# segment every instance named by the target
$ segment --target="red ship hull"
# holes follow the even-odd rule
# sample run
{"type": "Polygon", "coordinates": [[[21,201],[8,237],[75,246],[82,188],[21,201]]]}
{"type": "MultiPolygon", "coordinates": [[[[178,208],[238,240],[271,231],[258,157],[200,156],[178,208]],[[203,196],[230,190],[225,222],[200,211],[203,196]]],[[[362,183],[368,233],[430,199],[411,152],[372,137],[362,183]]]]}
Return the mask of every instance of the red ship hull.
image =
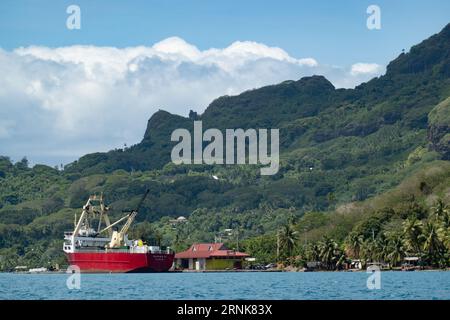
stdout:
{"type": "Polygon", "coordinates": [[[172,266],[174,258],[174,253],[138,253],[116,252],[78,252],[74,253],[66,253],[70,265],[75,265],[79,267],[81,272],[86,273],[117,273],[140,272],[164,272],[169,270],[172,266]]]}

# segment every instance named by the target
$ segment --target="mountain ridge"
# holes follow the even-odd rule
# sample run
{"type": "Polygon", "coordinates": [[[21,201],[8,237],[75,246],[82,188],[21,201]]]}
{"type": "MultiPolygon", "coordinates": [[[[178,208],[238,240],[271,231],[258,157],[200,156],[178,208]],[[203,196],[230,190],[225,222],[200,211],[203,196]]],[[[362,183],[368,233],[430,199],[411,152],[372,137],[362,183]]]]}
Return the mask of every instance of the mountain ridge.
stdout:
{"type": "MultiPolygon", "coordinates": [[[[450,23],[439,33],[434,35],[411,48],[410,52],[401,54],[388,64],[386,73],[352,89],[336,89],[325,77],[318,75],[302,78],[296,81],[285,81],[281,83],[247,91],[235,96],[222,96],[211,102],[202,115],[195,115],[195,120],[203,120],[203,128],[270,128],[277,127],[281,128],[282,152],[290,147],[305,132],[296,126],[295,122],[305,118],[315,117],[322,112],[346,107],[358,112],[365,108],[374,115],[368,121],[364,120],[342,123],[342,127],[335,130],[316,134],[313,142],[321,142],[341,136],[366,135],[376,132],[381,126],[401,122],[411,128],[427,128],[428,122],[427,117],[432,108],[448,95],[450,68],[450,23]],[[419,92],[422,101],[408,101],[412,92],[419,92]],[[392,97],[392,106],[387,107],[382,105],[386,97],[392,97]]],[[[170,142],[170,133],[176,128],[186,128],[192,130],[193,118],[183,117],[160,110],[150,117],[143,140],[139,143],[126,150],[111,151],[105,154],[86,155],[66,167],[69,171],[84,174],[107,172],[122,169],[129,171],[159,169],[170,161],[170,149],[175,144],[170,142]],[[105,165],[96,165],[92,167],[93,162],[105,162],[105,165]],[[141,160],[133,161],[137,157],[141,160]]]]}
{"type": "MultiPolygon", "coordinates": [[[[294,225],[297,231],[313,242],[331,236],[343,246],[345,239],[363,237],[366,243],[376,236],[395,233],[401,236],[405,219],[416,218],[425,223],[434,216],[429,213],[437,199],[442,198],[443,204],[450,204],[450,161],[450,82],[448,73],[450,36],[448,24],[442,32],[424,41],[392,62],[386,74],[351,89],[337,89],[322,76],[313,76],[248,91],[233,97],[221,97],[213,101],[203,114],[190,113],[187,118],[160,110],[149,119],[142,142],[128,148],[86,155],[62,171],[39,164],[30,169],[26,159],[13,164],[8,158],[0,157],[0,270],[12,270],[16,265],[43,266],[50,261],[65,264],[61,249],[63,232],[72,228],[73,217],[85,203],[88,194],[105,193],[112,215],[119,219],[124,209],[136,207],[144,190],[151,189],[147,199],[141,208],[132,232],[135,238],[146,238],[149,243],[163,243],[183,251],[192,241],[209,242],[221,231],[228,228],[238,228],[246,250],[261,261],[276,262],[276,232],[298,220],[294,225]],[[204,165],[176,165],[170,162],[171,132],[177,128],[192,129],[193,120],[202,120],[204,129],[213,126],[220,129],[242,127],[266,128],[275,127],[280,128],[281,162],[279,173],[272,176],[260,176],[258,167],[247,165],[214,166],[204,165]],[[189,223],[176,228],[171,227],[170,220],[181,215],[188,217],[189,223]]],[[[437,260],[425,257],[435,265],[437,260]]]]}

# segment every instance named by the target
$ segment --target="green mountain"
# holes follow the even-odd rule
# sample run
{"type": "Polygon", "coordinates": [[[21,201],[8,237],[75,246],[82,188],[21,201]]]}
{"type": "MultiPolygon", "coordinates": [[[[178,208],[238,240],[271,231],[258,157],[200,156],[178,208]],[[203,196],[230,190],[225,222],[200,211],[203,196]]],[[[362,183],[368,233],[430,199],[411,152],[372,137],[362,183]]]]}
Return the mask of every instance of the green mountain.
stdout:
{"type": "Polygon", "coordinates": [[[212,102],[201,116],[192,113],[191,119],[159,111],[151,117],[142,142],[125,151],[121,150],[87,155],[69,166],[67,170],[84,174],[111,172],[118,169],[130,170],[140,170],[161,169],[170,159],[170,151],[174,144],[170,142],[170,135],[174,128],[192,128],[192,120],[202,120],[205,128],[212,127],[221,129],[232,128],[281,128],[283,151],[320,144],[344,137],[367,137],[387,128],[398,126],[407,131],[427,129],[427,117],[432,108],[447,97],[450,71],[449,50],[450,27],[448,24],[440,33],[411,48],[410,53],[403,53],[388,65],[386,74],[352,89],[335,89],[331,83],[322,76],[314,76],[248,91],[236,96],[227,96],[221,97],[212,102]]]}
{"type": "MultiPolygon", "coordinates": [[[[149,120],[143,141],[129,148],[85,155],[61,171],[40,165],[29,169],[25,160],[14,164],[7,157],[0,158],[0,254],[3,258],[3,269],[15,263],[30,261],[38,265],[42,258],[63,261],[59,248],[63,230],[71,228],[73,217],[89,193],[104,192],[118,217],[121,210],[135,205],[144,190],[150,187],[151,193],[138,217],[141,227],[135,230],[145,230],[149,239],[160,239],[176,247],[182,247],[194,240],[211,241],[216,233],[225,228],[240,228],[242,238],[272,237],[274,231],[294,218],[301,220],[296,225],[305,229],[313,240],[329,234],[341,242],[358,223],[383,208],[375,199],[383,195],[389,197],[409,179],[437,171],[444,177],[449,175],[450,144],[450,23],[442,31],[401,54],[387,66],[386,74],[351,89],[337,89],[323,76],[313,76],[244,92],[236,96],[224,96],[213,101],[201,116],[191,112],[188,118],[161,111],[156,112],[149,120]],[[177,128],[193,129],[193,120],[203,120],[203,128],[280,128],[281,163],[279,173],[273,176],[261,176],[256,166],[173,165],[169,160],[174,143],[170,141],[171,132],[177,128]],[[172,230],[168,223],[169,218],[179,215],[190,216],[190,226],[172,230]],[[39,247],[43,252],[29,251],[33,247],[39,247]],[[344,211],[349,213],[345,219],[339,214],[344,211]]],[[[411,189],[414,199],[403,196],[397,198],[399,212],[413,203],[429,208],[431,199],[439,197],[450,203],[442,181],[435,176],[435,181],[424,179],[411,189]]]]}

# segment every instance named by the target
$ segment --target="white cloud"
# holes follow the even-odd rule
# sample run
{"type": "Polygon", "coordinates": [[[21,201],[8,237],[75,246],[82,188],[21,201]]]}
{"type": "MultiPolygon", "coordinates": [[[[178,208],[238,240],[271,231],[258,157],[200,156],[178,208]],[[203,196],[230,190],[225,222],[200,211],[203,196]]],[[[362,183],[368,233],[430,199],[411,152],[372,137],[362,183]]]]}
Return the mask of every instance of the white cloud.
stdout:
{"type": "Polygon", "coordinates": [[[337,87],[352,87],[381,72],[381,67],[375,64],[355,64],[350,68],[321,65],[313,58],[294,58],[282,49],[248,41],[238,41],[225,48],[213,48],[203,51],[177,37],[170,37],[151,46],[140,46],[125,48],[86,46],[76,46],[53,48],[34,46],[7,51],[0,50],[0,151],[0,155],[9,155],[16,159],[26,155],[34,162],[45,162],[53,164],[71,161],[88,152],[103,151],[139,142],[145,130],[146,121],[158,108],[186,116],[190,108],[201,113],[213,99],[225,94],[232,95],[246,90],[314,74],[323,74],[337,87]]]}
{"type": "Polygon", "coordinates": [[[351,66],[351,70],[350,73],[355,76],[365,74],[375,75],[380,73],[382,68],[381,66],[375,63],[356,63],[351,66]]]}

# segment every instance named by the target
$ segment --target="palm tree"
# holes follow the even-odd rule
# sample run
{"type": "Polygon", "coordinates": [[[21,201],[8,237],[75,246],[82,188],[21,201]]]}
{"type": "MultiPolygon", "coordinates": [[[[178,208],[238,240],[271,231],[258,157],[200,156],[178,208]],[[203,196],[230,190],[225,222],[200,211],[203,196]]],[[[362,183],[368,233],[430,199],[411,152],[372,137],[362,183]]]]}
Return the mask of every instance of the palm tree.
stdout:
{"type": "Polygon", "coordinates": [[[390,251],[389,243],[389,239],[382,233],[380,233],[377,238],[376,241],[376,255],[377,259],[383,262],[385,262],[389,260],[388,258],[390,251]]]}
{"type": "Polygon", "coordinates": [[[422,222],[415,217],[411,217],[403,222],[403,232],[405,236],[405,240],[408,248],[416,254],[419,254],[421,250],[422,230],[422,222]]]}
{"type": "Polygon", "coordinates": [[[289,211],[288,218],[288,223],[292,225],[296,225],[298,222],[298,216],[297,216],[294,214],[295,210],[296,209],[292,207],[287,210],[289,211]]]}
{"type": "Polygon", "coordinates": [[[445,247],[450,251],[450,208],[446,205],[444,205],[442,201],[438,200],[436,205],[434,208],[436,222],[438,225],[438,235],[445,247]]]}
{"type": "Polygon", "coordinates": [[[341,268],[348,260],[347,255],[346,255],[344,250],[338,249],[336,250],[335,251],[335,258],[336,264],[335,262],[336,269],[341,269],[341,268]]]}
{"type": "Polygon", "coordinates": [[[435,204],[432,208],[432,213],[435,218],[436,219],[440,219],[448,209],[447,207],[442,200],[443,199],[438,199],[435,204]]]}
{"type": "Polygon", "coordinates": [[[361,247],[363,243],[363,237],[359,234],[355,232],[351,232],[347,238],[346,241],[346,249],[355,259],[359,259],[360,255],[361,247]]]}
{"type": "Polygon", "coordinates": [[[447,254],[448,252],[449,259],[448,263],[450,264],[450,229],[445,229],[447,230],[442,230],[442,234],[441,238],[443,239],[443,243],[445,246],[447,254]]]}
{"type": "Polygon", "coordinates": [[[392,266],[396,266],[397,265],[401,262],[404,257],[406,253],[403,240],[401,236],[397,234],[393,236],[390,240],[389,252],[388,257],[392,266]]]}
{"type": "Polygon", "coordinates": [[[335,261],[336,251],[338,247],[337,243],[333,240],[331,238],[325,237],[324,239],[319,246],[320,250],[320,256],[321,260],[327,267],[327,269],[332,269],[335,261]]]}
{"type": "Polygon", "coordinates": [[[360,253],[361,259],[365,261],[365,262],[378,260],[377,259],[377,247],[376,243],[374,239],[367,239],[362,242],[361,247],[360,253]]]}
{"type": "Polygon", "coordinates": [[[438,233],[439,237],[443,243],[446,248],[446,249],[450,254],[450,211],[446,210],[440,220],[438,224],[438,233]]]}
{"type": "Polygon", "coordinates": [[[450,229],[450,210],[445,210],[443,216],[441,217],[441,221],[443,225],[443,228],[448,229],[446,230],[450,229]]]}
{"type": "Polygon", "coordinates": [[[310,261],[319,261],[320,259],[320,250],[319,246],[315,243],[310,243],[307,248],[306,253],[307,251],[307,259],[310,261]]]}
{"type": "Polygon", "coordinates": [[[280,248],[284,251],[284,254],[288,257],[292,256],[292,253],[296,245],[296,243],[298,239],[298,232],[293,229],[292,225],[288,223],[288,224],[284,225],[279,231],[278,235],[280,248]]]}
{"type": "Polygon", "coordinates": [[[445,251],[445,247],[439,236],[439,228],[436,224],[431,222],[427,222],[424,229],[423,235],[424,239],[423,248],[427,259],[433,266],[437,266],[445,251]]]}

